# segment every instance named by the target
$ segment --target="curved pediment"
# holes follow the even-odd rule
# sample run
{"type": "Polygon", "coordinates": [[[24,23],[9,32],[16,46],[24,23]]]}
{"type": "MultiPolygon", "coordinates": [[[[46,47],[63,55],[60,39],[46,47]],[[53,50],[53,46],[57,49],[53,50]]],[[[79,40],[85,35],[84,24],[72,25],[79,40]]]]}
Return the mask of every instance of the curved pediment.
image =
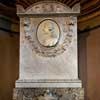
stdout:
{"type": "Polygon", "coordinates": [[[76,7],[76,5],[72,8],[69,7],[64,4],[60,3],[61,2],[47,1],[43,1],[41,2],[35,3],[27,8],[25,10],[21,5],[17,5],[17,14],[64,14],[68,13],[67,14],[74,13],[78,13],[81,12],[77,9],[81,9],[79,7],[79,3],[76,7]]]}

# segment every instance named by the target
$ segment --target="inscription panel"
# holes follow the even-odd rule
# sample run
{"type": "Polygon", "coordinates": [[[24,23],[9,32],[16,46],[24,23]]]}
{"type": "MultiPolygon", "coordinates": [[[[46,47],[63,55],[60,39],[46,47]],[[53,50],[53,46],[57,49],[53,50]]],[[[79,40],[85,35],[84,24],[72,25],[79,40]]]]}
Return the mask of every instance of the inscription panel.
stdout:
{"type": "Polygon", "coordinates": [[[78,75],[77,74],[77,21],[76,17],[69,16],[67,17],[47,17],[39,18],[25,17],[21,18],[21,42],[20,61],[21,71],[20,75],[21,79],[29,78],[30,79],[69,79],[77,79],[78,75]],[[55,28],[56,25],[56,29],[53,30],[57,32],[53,32],[57,35],[56,41],[57,39],[57,44],[56,42],[52,45],[50,44],[49,46],[45,44],[39,43],[43,40],[38,40],[43,36],[39,36],[44,34],[40,32],[42,30],[41,27],[43,28],[44,28],[44,24],[49,22],[54,24],[54,26],[50,28],[55,28]],[[41,21],[46,23],[43,23],[43,27],[41,26],[40,26],[40,30],[39,28],[39,25],[41,25],[41,21]],[[37,35],[38,33],[38,37],[37,35]]]}

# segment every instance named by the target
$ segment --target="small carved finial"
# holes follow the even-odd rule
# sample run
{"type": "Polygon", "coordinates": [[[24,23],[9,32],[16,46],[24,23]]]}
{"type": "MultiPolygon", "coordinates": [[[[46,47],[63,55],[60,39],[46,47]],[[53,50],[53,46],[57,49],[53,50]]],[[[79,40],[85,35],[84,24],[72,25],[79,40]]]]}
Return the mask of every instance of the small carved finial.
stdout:
{"type": "Polygon", "coordinates": [[[22,13],[26,12],[25,11],[25,8],[24,10],[23,6],[17,4],[16,6],[17,8],[17,14],[22,13]]]}
{"type": "Polygon", "coordinates": [[[72,8],[73,12],[81,13],[80,12],[80,3],[75,4],[72,8]]]}

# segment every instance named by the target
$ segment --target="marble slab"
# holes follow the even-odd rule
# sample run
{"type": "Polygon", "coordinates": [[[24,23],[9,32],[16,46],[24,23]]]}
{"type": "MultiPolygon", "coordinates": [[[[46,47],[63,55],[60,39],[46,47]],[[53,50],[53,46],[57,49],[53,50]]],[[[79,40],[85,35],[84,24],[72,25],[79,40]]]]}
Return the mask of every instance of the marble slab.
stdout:
{"type": "MultiPolygon", "coordinates": [[[[23,87],[27,88],[32,87],[82,87],[81,82],[78,77],[78,63],[77,44],[77,16],[75,12],[74,13],[74,8],[72,9],[66,6],[59,3],[53,2],[48,2],[44,1],[46,2],[41,2],[35,5],[33,5],[22,11],[24,13],[20,13],[20,10],[18,12],[24,16],[19,16],[20,18],[20,49],[19,74],[19,78],[16,82],[16,87],[23,87]],[[50,38],[52,41],[56,39],[52,38],[51,37],[51,32],[53,36],[55,35],[57,36],[56,41],[53,45],[50,40],[48,41],[50,42],[44,43],[44,40],[47,40],[50,38]],[[59,14],[61,16],[58,16],[58,9],[59,7],[66,13],[65,17],[60,10],[59,14]],[[43,34],[50,34],[49,38],[43,38],[46,36],[43,34]],[[51,13],[53,12],[54,13],[47,17],[47,13],[51,13]],[[33,14],[40,14],[40,16],[36,16],[33,14]],[[33,9],[37,9],[35,13],[34,13],[33,9]],[[45,4],[46,6],[45,7],[41,6],[45,4]],[[46,15],[44,9],[44,7],[46,11],[46,15]],[[37,10],[39,11],[41,12],[37,12],[37,10]],[[57,10],[57,11],[56,13],[55,10],[57,10]]],[[[76,6],[75,9],[77,10],[77,14],[79,11],[76,6]]],[[[20,5],[19,9],[21,9],[22,9],[20,5]]]]}
{"type": "Polygon", "coordinates": [[[25,89],[27,88],[22,88],[18,89],[20,88],[16,88],[14,89],[13,100],[84,100],[84,89],[82,88],[33,88],[25,89]]]}

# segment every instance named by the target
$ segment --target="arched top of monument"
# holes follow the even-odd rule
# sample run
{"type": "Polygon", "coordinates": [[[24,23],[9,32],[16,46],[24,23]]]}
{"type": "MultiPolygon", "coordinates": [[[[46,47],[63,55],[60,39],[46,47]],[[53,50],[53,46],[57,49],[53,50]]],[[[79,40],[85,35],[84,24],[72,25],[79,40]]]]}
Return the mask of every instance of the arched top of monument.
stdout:
{"type": "Polygon", "coordinates": [[[64,4],[60,3],[61,2],[47,1],[41,1],[43,2],[38,2],[32,5],[26,9],[26,12],[30,12],[32,10],[37,13],[45,13],[48,12],[46,13],[50,12],[48,13],[52,12],[56,13],[63,12],[71,12],[72,11],[71,8],[70,8],[64,4]]]}
{"type": "Polygon", "coordinates": [[[75,5],[71,8],[64,4],[56,1],[40,1],[42,2],[38,2],[33,4],[25,9],[20,5],[17,5],[17,14],[20,15],[24,15],[22,14],[26,15],[30,15],[31,13],[31,15],[46,14],[79,14],[80,12],[80,4],[77,4],[75,5]]]}

